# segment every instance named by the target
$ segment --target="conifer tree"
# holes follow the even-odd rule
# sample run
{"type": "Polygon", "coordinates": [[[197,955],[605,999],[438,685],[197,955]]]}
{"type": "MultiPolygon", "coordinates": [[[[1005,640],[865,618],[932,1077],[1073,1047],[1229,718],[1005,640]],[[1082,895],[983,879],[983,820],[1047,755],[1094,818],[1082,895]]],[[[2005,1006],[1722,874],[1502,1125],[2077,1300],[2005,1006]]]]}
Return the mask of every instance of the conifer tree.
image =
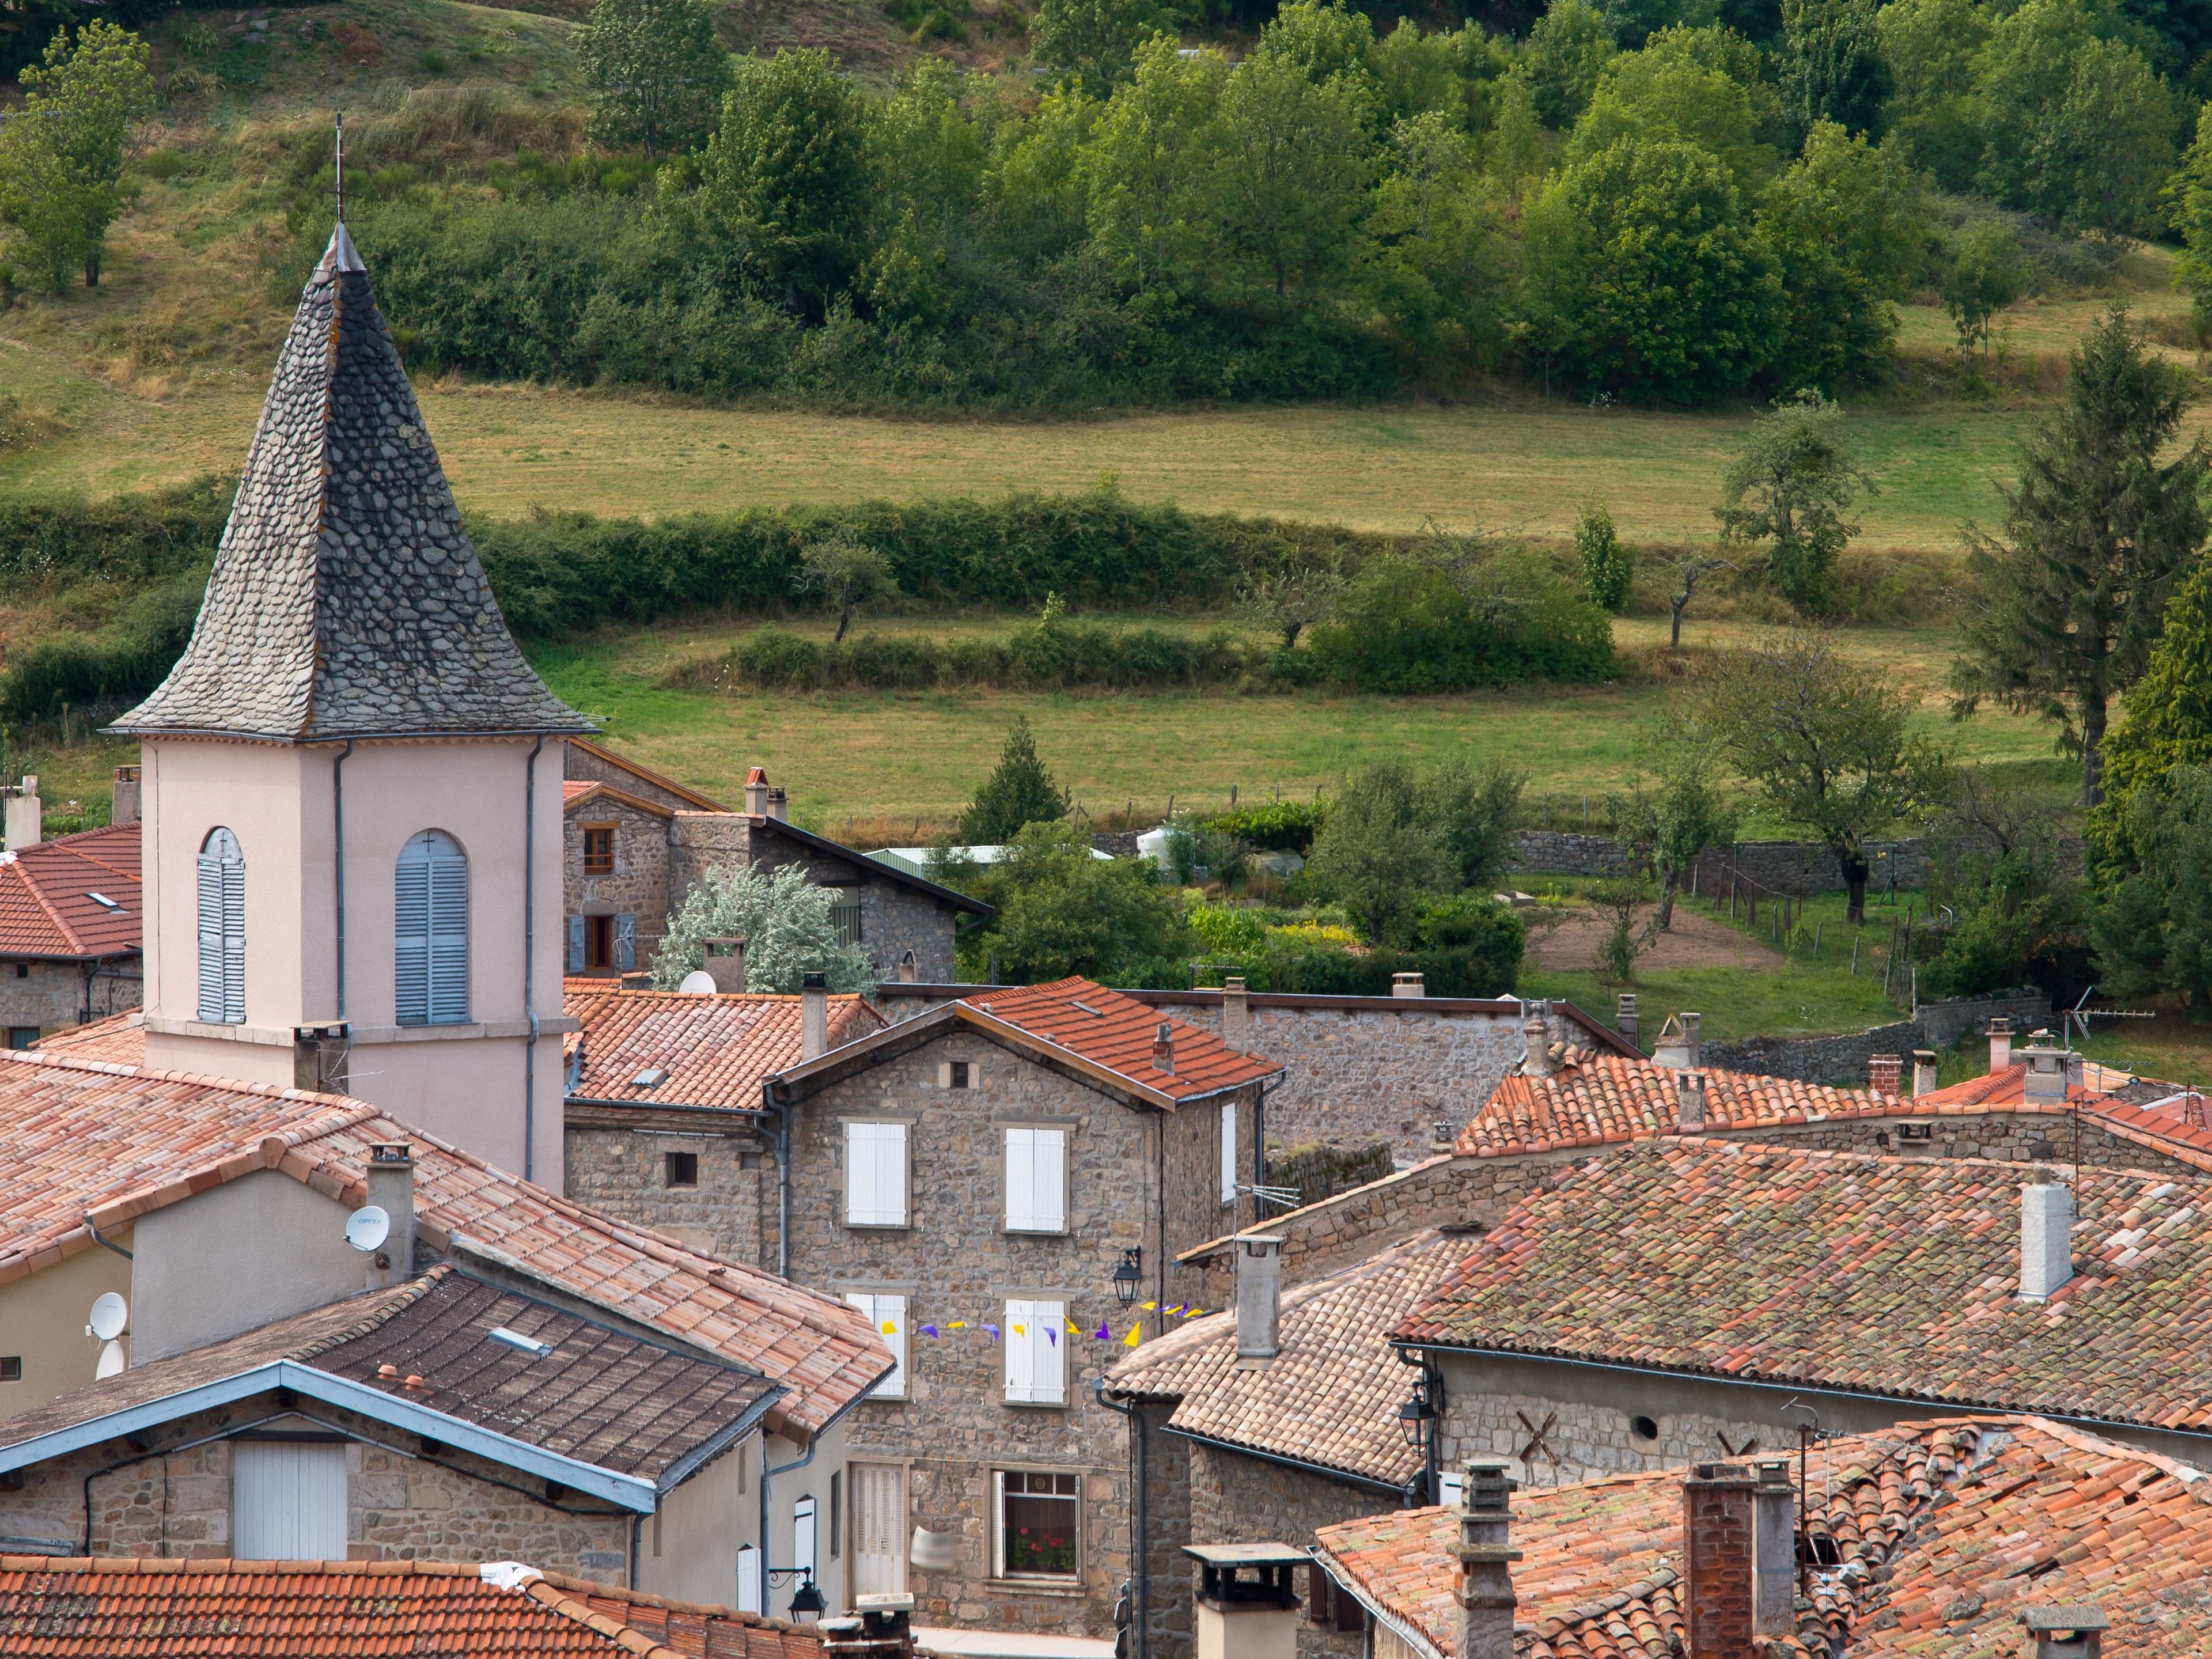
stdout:
{"type": "Polygon", "coordinates": [[[968,845],[996,845],[1010,842],[1026,824],[1066,817],[1071,803],[1068,793],[1058,787],[1036,753],[1034,738],[1025,717],[1018,716],[1010,730],[996,770],[981,787],[959,821],[958,836],[968,845]]]}

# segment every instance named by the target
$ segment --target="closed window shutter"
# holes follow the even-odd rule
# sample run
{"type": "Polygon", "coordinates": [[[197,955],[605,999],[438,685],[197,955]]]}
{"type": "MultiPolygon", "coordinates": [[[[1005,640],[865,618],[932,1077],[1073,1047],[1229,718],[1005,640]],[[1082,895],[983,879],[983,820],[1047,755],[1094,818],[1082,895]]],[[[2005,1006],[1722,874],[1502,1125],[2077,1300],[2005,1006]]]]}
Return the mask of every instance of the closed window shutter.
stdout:
{"type": "Polygon", "coordinates": [[[203,1022],[237,1024],[245,1020],[245,934],[244,865],[237,855],[237,844],[228,830],[217,830],[208,839],[214,851],[204,851],[198,859],[198,1014],[203,1022]]]}
{"type": "Polygon", "coordinates": [[[1060,1231],[1065,1228],[1064,1177],[1065,1132],[1058,1129],[1011,1127],[1006,1130],[1007,1225],[1010,1230],[1060,1231]]]}
{"type": "Polygon", "coordinates": [[[762,1560],[758,1549],[751,1544],[739,1547],[737,1554],[737,1588],[736,1606],[738,1611],[757,1614],[763,1613],[762,1560]]]}
{"type": "Polygon", "coordinates": [[[224,945],[222,865],[219,859],[204,854],[198,858],[198,1019],[209,1023],[222,1023],[224,1018],[225,949],[224,945]]]}
{"type": "Polygon", "coordinates": [[[636,943],[635,916],[630,913],[616,916],[613,966],[621,970],[633,970],[636,966],[636,943]]]}
{"type": "Polygon", "coordinates": [[[242,1024],[246,1017],[244,985],[246,941],[243,863],[234,860],[225,863],[222,871],[223,960],[223,1018],[226,1023],[242,1024]]]}
{"type": "Polygon", "coordinates": [[[1058,1301],[1008,1301],[1004,1340],[1006,1355],[1006,1400],[1022,1403],[1064,1404],[1065,1304],[1058,1301]]]}
{"type": "Polygon", "coordinates": [[[430,866],[426,861],[402,862],[395,872],[395,1006],[398,1023],[405,1026],[428,1023],[430,1009],[431,901],[430,866]]]}
{"type": "Polygon", "coordinates": [[[904,1594],[907,1587],[908,1533],[907,1473],[897,1465],[856,1463],[850,1466],[852,1503],[852,1579],[849,1588],[852,1595],[904,1594]]]}
{"type": "Polygon", "coordinates": [[[1032,1140],[1036,1132],[1029,1128],[1010,1127],[1006,1132],[1006,1226],[1011,1229],[1025,1230],[1032,1228],[1034,1195],[1032,1140]]]}
{"type": "Polygon", "coordinates": [[[845,1301],[863,1313],[890,1350],[896,1363],[896,1368],[870,1390],[870,1397],[903,1398],[906,1393],[907,1329],[907,1298],[903,1295],[846,1293],[845,1301]]]}
{"type": "Polygon", "coordinates": [[[234,1540],[242,1559],[326,1560],[344,1559],[348,1545],[348,1474],[345,1447],[338,1444],[255,1442],[234,1443],[232,1451],[234,1488],[234,1540]]]}
{"type": "Polygon", "coordinates": [[[580,915],[568,917],[567,969],[572,973],[582,973],[586,968],[586,921],[580,915]]]}
{"type": "Polygon", "coordinates": [[[846,1125],[848,1223],[859,1225],[905,1225],[907,1221],[906,1186],[906,1126],[902,1124],[856,1123],[846,1125]]]}
{"type": "Polygon", "coordinates": [[[1009,1301],[1006,1305],[1002,1344],[1006,1358],[1006,1398],[1011,1401],[1028,1403],[1034,1398],[1034,1370],[1032,1352],[1028,1340],[1028,1331],[1033,1317],[1031,1303],[1024,1301],[1009,1301]]]}
{"type": "Polygon", "coordinates": [[[461,858],[447,858],[429,862],[429,1021],[437,1024],[464,1023],[468,1019],[468,969],[467,863],[461,858]]]}
{"type": "Polygon", "coordinates": [[[1231,1203],[1236,1200],[1237,1185],[1237,1107],[1233,1100],[1220,1106],[1221,1169],[1220,1175],[1220,1196],[1223,1203],[1231,1203]]]}

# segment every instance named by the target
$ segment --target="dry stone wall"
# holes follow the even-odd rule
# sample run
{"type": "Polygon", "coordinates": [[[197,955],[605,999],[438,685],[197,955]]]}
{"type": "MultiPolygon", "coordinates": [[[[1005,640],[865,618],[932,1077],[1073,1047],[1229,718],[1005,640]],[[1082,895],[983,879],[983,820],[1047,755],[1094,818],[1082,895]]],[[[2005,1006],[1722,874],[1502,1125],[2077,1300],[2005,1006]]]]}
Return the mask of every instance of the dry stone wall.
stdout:
{"type": "Polygon", "coordinates": [[[1992,1018],[2002,1016],[2013,1021],[2014,1030],[2025,1032],[2050,1025],[2054,1015],[2046,994],[2033,989],[1996,997],[1922,1005],[1913,1018],[1842,1036],[1799,1038],[1752,1038],[1735,1042],[1701,1042],[1698,1059],[1706,1066],[1817,1082],[1866,1086],[1869,1060],[1875,1054],[1899,1055],[1910,1067],[1910,1055],[1915,1049],[1947,1048],[1985,1030],[1992,1018]]]}
{"type": "Polygon", "coordinates": [[[571,1106],[565,1136],[565,1195],[694,1249],[774,1271],[775,1174],[769,1145],[755,1135],[673,1128],[653,1130],[602,1126],[587,1109],[571,1106]],[[696,1185],[685,1187],[669,1184],[669,1156],[684,1153],[696,1157],[696,1185]]]}

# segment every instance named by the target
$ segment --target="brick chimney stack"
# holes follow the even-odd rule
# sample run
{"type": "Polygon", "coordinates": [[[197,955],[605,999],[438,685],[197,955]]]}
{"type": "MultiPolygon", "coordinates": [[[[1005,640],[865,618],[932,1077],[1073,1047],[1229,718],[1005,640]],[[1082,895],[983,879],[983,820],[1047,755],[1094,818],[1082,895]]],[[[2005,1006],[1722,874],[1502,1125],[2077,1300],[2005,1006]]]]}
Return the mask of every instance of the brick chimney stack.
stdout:
{"type": "Polygon", "coordinates": [[[1902,1057],[1893,1054],[1871,1055],[1869,1061],[1869,1088],[1879,1094],[1894,1096],[1898,1093],[1902,1071],[1902,1057]]]}
{"type": "Polygon", "coordinates": [[[1619,994],[1617,1003],[1616,1030],[1623,1038],[1632,1044],[1638,1042],[1639,1027],[1637,994],[1623,993],[1619,994]]]}
{"type": "Polygon", "coordinates": [[[1757,1484],[1744,1465],[1700,1462],[1684,1480],[1683,1610],[1686,1627],[1686,1659],[1753,1659],[1755,1623],[1754,1498],[1757,1484]]]}
{"type": "Polygon", "coordinates": [[[111,824],[120,825],[139,823],[142,817],[143,788],[140,765],[118,765],[113,770],[111,824]]]}
{"type": "Polygon", "coordinates": [[[1454,1553],[1459,1566],[1455,1597],[1458,1611],[1456,1659],[1513,1659],[1515,1597],[1510,1564],[1520,1559],[1522,1553],[1509,1547],[1510,1516],[1508,1465],[1500,1459],[1477,1459],[1465,1465],[1459,1520],[1460,1541],[1454,1553]]]}
{"type": "Polygon", "coordinates": [[[1158,1024],[1152,1046],[1152,1064],[1154,1069],[1170,1075],[1176,1074],[1173,1029],[1170,1022],[1163,1021],[1158,1024]]]}

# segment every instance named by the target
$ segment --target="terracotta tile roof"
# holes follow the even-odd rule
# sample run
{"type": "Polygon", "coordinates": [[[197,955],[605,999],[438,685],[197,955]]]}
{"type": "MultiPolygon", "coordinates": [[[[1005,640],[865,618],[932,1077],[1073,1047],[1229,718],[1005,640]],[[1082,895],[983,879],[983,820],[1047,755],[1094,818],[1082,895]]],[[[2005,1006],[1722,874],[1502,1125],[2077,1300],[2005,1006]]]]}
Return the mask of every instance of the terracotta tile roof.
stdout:
{"type": "MultiPolygon", "coordinates": [[[[2024,1104],[2027,1067],[2024,1061],[2017,1061],[2006,1067],[1914,1098],[1913,1106],[1937,1111],[1947,1106],[2017,1106],[2024,1104]]],[[[2069,1086],[2068,1097],[2072,1103],[2101,1102],[2102,1092],[2079,1083],[2069,1086]]]]}
{"type": "Polygon", "coordinates": [[[1118,1395],[1180,1399],[1170,1422],[1192,1434],[1349,1474],[1390,1487],[1402,1487],[1422,1467],[1421,1458],[1405,1444],[1396,1414],[1414,1376],[1389,1344],[1391,1328],[1437,1285],[1467,1252],[1471,1242],[1429,1231],[1341,1271],[1285,1290],[1282,1296],[1278,1353],[1266,1370],[1237,1370],[1236,1314],[1211,1315],[1143,1346],[1110,1370],[1109,1385],[1118,1395]]]}
{"type": "Polygon", "coordinates": [[[565,780],[563,783],[563,811],[569,812],[596,799],[611,800],[654,817],[665,819],[672,818],[677,809],[624,790],[602,781],[565,780]]]}
{"type": "MultiPolygon", "coordinates": [[[[796,995],[702,994],[615,989],[586,991],[566,999],[566,1011],[579,1019],[583,1070],[567,1091],[569,1099],[659,1107],[684,1106],[760,1111],[763,1077],[798,1064],[801,1054],[801,999],[796,995]],[[655,1083],[641,1085],[637,1079],[657,1071],[664,1074],[655,1083]]],[[[829,1042],[833,1048],[883,1030],[888,1022],[858,995],[829,997],[829,1042]]]]}
{"type": "Polygon", "coordinates": [[[94,1247],[90,1225],[109,1234],[149,1212],[258,1169],[278,1169],[351,1206],[366,1201],[364,1171],[374,1144],[405,1139],[416,1146],[416,1191],[420,1235],[435,1249],[473,1251],[767,1375],[792,1390],[769,1413],[769,1425],[809,1436],[890,1368],[890,1357],[867,1320],[844,1304],[738,1263],[720,1261],[534,1186],[354,1099],[28,1052],[0,1051],[0,1143],[10,1150],[9,1179],[0,1186],[0,1284],[94,1247]]]}
{"type": "Polygon", "coordinates": [[[0,1651],[43,1659],[191,1659],[195,1656],[298,1656],[300,1659],[475,1659],[475,1656],[631,1656],[633,1659],[819,1659],[819,1637],[809,1628],[722,1608],[672,1601],[555,1575],[436,1562],[262,1562],[0,1556],[0,1651]],[[489,1579],[487,1574],[525,1581],[511,1590],[489,1579]]]}
{"type": "Polygon", "coordinates": [[[0,957],[80,959],[127,956],[139,951],[143,927],[139,828],[131,824],[95,830],[0,854],[0,957]],[[96,893],[115,902],[105,905],[92,896],[96,893]]]}
{"type": "Polygon", "coordinates": [[[110,729],[130,733],[203,732],[289,741],[435,734],[580,734],[595,728],[547,689],[517,648],[465,529],[399,357],[348,233],[341,224],[305,288],[280,356],[190,642],[160,686],[110,729]]]}
{"type": "MultiPolygon", "coordinates": [[[[1554,1074],[1543,1077],[1506,1076],[1455,1141],[1455,1151],[1465,1156],[1486,1157],[1539,1150],[1620,1143],[1641,1136],[1675,1133],[1680,1124],[1674,1070],[1647,1060],[1577,1050],[1554,1074]]],[[[1869,1090],[1844,1089],[1745,1073],[1699,1067],[1706,1079],[1706,1121],[1715,1128],[1737,1128],[1893,1114],[1917,1105],[1869,1090]]]]}
{"type": "Polygon", "coordinates": [[[2212,1323],[2212,1190],[2124,1170],[2086,1170],[2075,1235],[2076,1276],[2041,1304],[2019,1302],[2021,1165],[1977,1159],[1909,1159],[1661,1137],[1597,1161],[1516,1206],[1395,1333],[1400,1340],[1593,1359],[1664,1370],[1830,1386],[1942,1403],[2212,1431],[2212,1349],[2181,1335],[2212,1323]]]}
{"type": "MultiPolygon", "coordinates": [[[[1796,1636],[1761,1645],[1773,1659],[1942,1656],[1942,1659],[2011,1659],[2024,1650],[2018,1616],[2025,1607],[2096,1604],[2121,1632],[2129,1659],[2177,1659],[2212,1650],[2212,1497],[2203,1475],[2185,1465],[2035,1418],[1993,1416],[1913,1424],[1828,1442],[1812,1455],[1808,1532],[1833,1547],[1835,1564],[1816,1569],[1796,1636]]],[[[1682,1652],[1680,1468],[1516,1492],[1511,1502],[1517,1654],[1531,1659],[1668,1659],[1682,1652]]],[[[1320,1528],[1320,1553],[1329,1571],[1439,1656],[1456,1656],[1455,1511],[1428,1508],[1320,1528]]]]}
{"type": "Polygon", "coordinates": [[[1080,977],[1073,977],[1033,987],[985,988],[951,1006],[981,1017],[981,1022],[1029,1039],[1033,1046],[1070,1054],[1171,1102],[1192,1098],[1275,1075],[1283,1068],[1260,1054],[1230,1048],[1218,1035],[1182,1021],[1165,1018],[1154,1008],[1080,977]],[[1155,1033],[1163,1024],[1170,1029],[1174,1049],[1172,1074],[1156,1069],[1152,1062],[1155,1033]]]}
{"type": "Polygon", "coordinates": [[[144,1055],[143,1010],[131,1010],[81,1025],[63,1029],[39,1040],[35,1046],[38,1052],[135,1066],[143,1063],[144,1055]]]}
{"type": "Polygon", "coordinates": [[[752,1418],[779,1389],[759,1373],[686,1349],[653,1344],[518,1292],[457,1272],[448,1264],[402,1286],[362,1294],[208,1346],[131,1367],[118,1376],[67,1393],[0,1423],[0,1446],[12,1446],[283,1360],[366,1385],[422,1408],[593,1466],[659,1484],[752,1418]],[[491,1335],[503,1328],[544,1343],[547,1352],[531,1352],[491,1335]],[[408,1376],[422,1377],[424,1387],[407,1388],[408,1376]]]}

